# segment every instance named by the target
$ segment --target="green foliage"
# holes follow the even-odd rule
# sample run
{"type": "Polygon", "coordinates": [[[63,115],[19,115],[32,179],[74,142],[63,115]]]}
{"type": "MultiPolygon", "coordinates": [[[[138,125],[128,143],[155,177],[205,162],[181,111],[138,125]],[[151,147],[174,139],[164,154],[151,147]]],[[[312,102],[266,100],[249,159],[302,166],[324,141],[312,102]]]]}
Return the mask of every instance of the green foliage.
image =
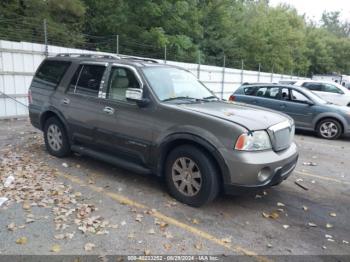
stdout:
{"type": "Polygon", "coordinates": [[[287,5],[270,7],[267,0],[255,1],[251,0],[54,0],[2,0],[0,4],[0,38],[21,41],[33,41],[42,43],[44,39],[42,20],[47,19],[50,44],[92,49],[112,52],[116,52],[117,34],[119,38],[119,52],[124,54],[163,58],[166,46],[168,59],[191,62],[199,62],[222,66],[224,55],[226,59],[226,65],[232,67],[240,67],[243,59],[245,69],[257,70],[260,63],[262,71],[271,71],[278,73],[309,74],[337,72],[350,75],[350,23],[341,21],[339,12],[325,12],[318,26],[306,21],[304,17],[298,15],[295,9],[287,5]]]}

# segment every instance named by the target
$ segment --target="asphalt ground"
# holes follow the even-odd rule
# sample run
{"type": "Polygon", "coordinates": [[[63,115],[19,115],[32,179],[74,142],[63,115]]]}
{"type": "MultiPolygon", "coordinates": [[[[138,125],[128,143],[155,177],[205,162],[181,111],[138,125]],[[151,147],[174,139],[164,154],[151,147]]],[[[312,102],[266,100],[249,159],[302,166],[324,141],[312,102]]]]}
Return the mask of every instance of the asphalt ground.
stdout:
{"type": "Polygon", "coordinates": [[[311,133],[297,133],[295,140],[298,145],[300,154],[298,165],[292,175],[280,185],[255,194],[240,196],[221,196],[212,203],[201,208],[194,208],[181,204],[169,196],[162,181],[150,176],[141,176],[94,159],[74,154],[67,158],[61,159],[50,156],[45,150],[41,132],[32,128],[28,120],[0,121],[0,180],[4,182],[11,173],[16,179],[7,189],[0,182],[0,197],[6,196],[9,200],[0,207],[0,255],[97,255],[101,256],[112,255],[217,255],[223,258],[248,258],[253,261],[285,260],[297,255],[318,260],[344,255],[338,261],[350,261],[350,160],[350,138],[345,138],[335,141],[328,141],[317,138],[311,133]]]}

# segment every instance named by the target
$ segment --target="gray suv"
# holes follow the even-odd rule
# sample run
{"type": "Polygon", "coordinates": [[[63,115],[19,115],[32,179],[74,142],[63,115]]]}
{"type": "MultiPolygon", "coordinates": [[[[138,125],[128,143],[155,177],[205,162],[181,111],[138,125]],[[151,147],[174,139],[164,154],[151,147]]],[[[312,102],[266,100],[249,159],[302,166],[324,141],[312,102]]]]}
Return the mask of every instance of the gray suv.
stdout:
{"type": "Polygon", "coordinates": [[[287,116],[271,111],[259,109],[255,107],[221,101],[189,72],[181,68],[132,57],[62,54],[45,59],[36,72],[29,91],[29,112],[32,125],[43,131],[47,150],[51,154],[58,157],[67,156],[72,151],[99,159],[142,174],[154,174],[165,179],[170,194],[180,201],[189,205],[198,207],[214,199],[220,192],[237,193],[269,187],[279,184],[290,175],[296,165],[298,157],[297,147],[293,141],[294,133],[294,121],[287,116]]]}

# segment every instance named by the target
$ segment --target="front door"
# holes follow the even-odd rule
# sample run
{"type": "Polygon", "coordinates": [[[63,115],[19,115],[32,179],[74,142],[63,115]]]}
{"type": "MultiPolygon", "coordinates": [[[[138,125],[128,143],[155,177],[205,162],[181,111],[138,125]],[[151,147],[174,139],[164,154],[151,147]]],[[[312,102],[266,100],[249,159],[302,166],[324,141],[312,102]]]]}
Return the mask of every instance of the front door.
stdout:
{"type": "Polygon", "coordinates": [[[303,128],[311,128],[312,126],[313,114],[313,106],[308,102],[310,102],[309,98],[305,96],[305,95],[298,91],[289,89],[290,95],[289,93],[289,98],[284,100],[283,102],[284,106],[282,111],[293,118],[295,122],[296,127],[303,128]]]}
{"type": "Polygon", "coordinates": [[[104,88],[106,95],[101,101],[99,109],[99,114],[96,132],[96,142],[102,150],[106,150],[120,157],[123,157],[141,164],[148,162],[149,152],[152,139],[153,122],[152,114],[153,110],[152,105],[145,107],[139,107],[135,102],[126,100],[126,90],[129,88],[143,88],[143,82],[135,68],[121,64],[113,64],[110,68],[109,76],[104,88]]]}

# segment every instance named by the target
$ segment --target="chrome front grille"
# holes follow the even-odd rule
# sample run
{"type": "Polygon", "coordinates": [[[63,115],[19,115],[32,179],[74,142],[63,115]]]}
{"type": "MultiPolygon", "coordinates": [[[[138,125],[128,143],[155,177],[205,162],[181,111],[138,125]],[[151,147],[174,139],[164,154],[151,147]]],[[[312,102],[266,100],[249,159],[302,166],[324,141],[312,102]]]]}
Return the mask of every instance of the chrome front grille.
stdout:
{"type": "Polygon", "coordinates": [[[293,122],[291,121],[286,121],[270,127],[268,130],[269,135],[270,135],[272,146],[275,151],[280,151],[285,149],[289,147],[293,141],[295,132],[295,126],[293,122]]]}

